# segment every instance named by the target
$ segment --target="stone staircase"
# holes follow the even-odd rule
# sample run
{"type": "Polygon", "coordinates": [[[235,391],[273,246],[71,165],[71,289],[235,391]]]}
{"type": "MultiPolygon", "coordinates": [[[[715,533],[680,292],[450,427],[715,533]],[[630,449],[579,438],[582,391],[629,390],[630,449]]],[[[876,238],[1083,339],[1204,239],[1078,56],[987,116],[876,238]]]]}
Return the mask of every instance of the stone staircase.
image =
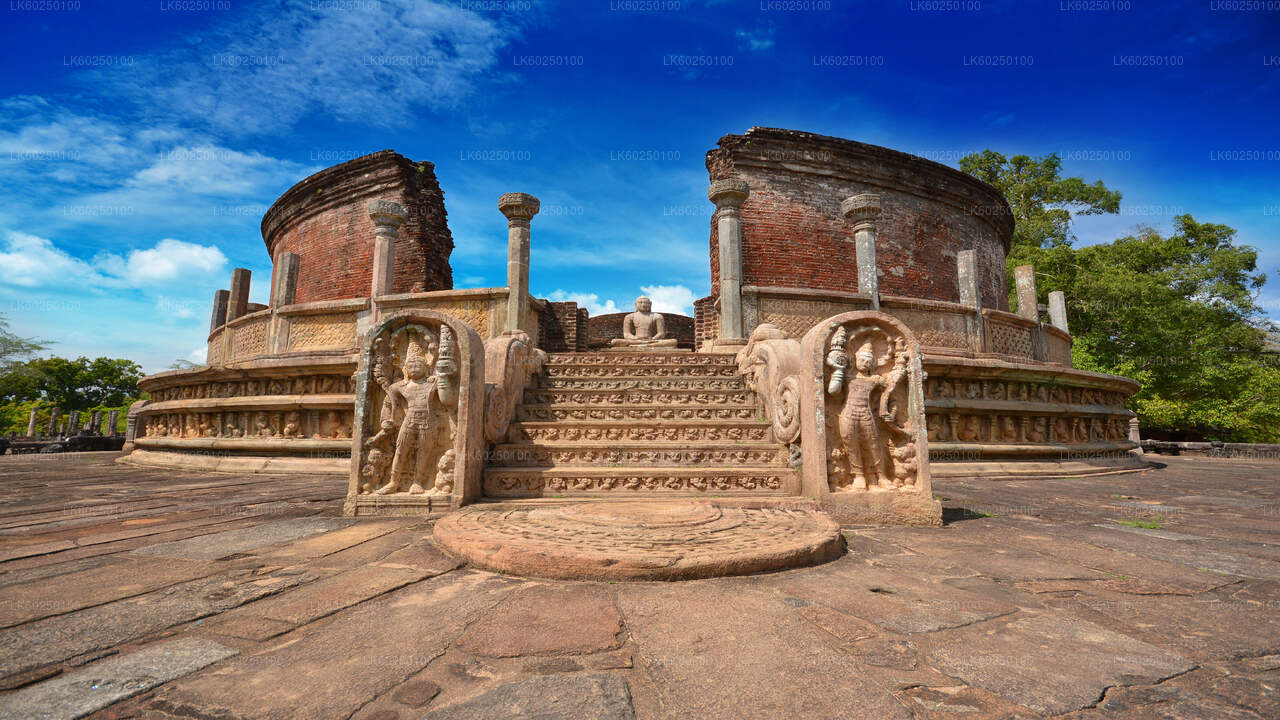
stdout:
{"type": "Polygon", "coordinates": [[[494,445],[485,465],[484,496],[492,498],[518,498],[592,496],[622,499],[667,496],[762,496],[793,495],[798,492],[798,477],[788,463],[787,446],[775,441],[754,393],[745,386],[731,355],[712,355],[687,352],[637,353],[588,352],[551,354],[535,385],[526,390],[504,442],[494,445]]]}

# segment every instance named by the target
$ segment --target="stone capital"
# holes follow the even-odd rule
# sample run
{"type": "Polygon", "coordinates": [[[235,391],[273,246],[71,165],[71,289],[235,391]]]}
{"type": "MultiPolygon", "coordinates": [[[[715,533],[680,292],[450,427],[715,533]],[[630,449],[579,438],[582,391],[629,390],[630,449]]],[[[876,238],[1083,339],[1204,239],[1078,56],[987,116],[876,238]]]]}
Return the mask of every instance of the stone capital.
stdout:
{"type": "Polygon", "coordinates": [[[537,197],[523,192],[514,192],[501,195],[498,201],[498,208],[508,219],[509,223],[516,222],[528,223],[540,210],[540,202],[537,197]]]}
{"type": "Polygon", "coordinates": [[[864,193],[849,197],[842,201],[840,207],[842,214],[856,226],[874,223],[878,218],[881,212],[881,199],[879,194],[864,193]]]}
{"type": "Polygon", "coordinates": [[[730,208],[735,209],[740,208],[749,194],[749,185],[744,181],[731,178],[714,181],[708,189],[708,199],[716,205],[718,209],[730,208]]]}
{"type": "Polygon", "coordinates": [[[388,229],[392,231],[397,231],[407,218],[407,212],[403,206],[395,202],[384,200],[375,200],[369,203],[368,210],[369,214],[374,223],[377,230],[388,229]]]}

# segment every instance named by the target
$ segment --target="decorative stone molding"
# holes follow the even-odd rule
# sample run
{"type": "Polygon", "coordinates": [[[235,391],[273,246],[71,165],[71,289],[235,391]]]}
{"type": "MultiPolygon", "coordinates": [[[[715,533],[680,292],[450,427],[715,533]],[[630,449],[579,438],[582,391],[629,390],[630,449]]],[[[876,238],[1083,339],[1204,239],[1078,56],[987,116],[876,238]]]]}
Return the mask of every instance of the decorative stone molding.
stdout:
{"type": "Polygon", "coordinates": [[[874,311],[856,311],[835,316],[818,324],[801,340],[801,405],[802,485],[804,493],[814,497],[841,522],[885,522],[897,524],[941,524],[941,505],[932,499],[923,394],[924,376],[919,345],[911,331],[896,318],[874,311]]]}
{"type": "Polygon", "coordinates": [[[357,368],[350,484],[344,510],[347,515],[428,514],[456,508],[479,497],[483,448],[485,395],[483,345],[477,333],[461,321],[440,313],[419,310],[393,313],[369,331],[357,368]]]}
{"type": "Polygon", "coordinates": [[[548,356],[545,352],[536,348],[528,334],[520,330],[508,330],[498,337],[485,342],[486,405],[485,410],[485,438],[490,443],[499,443],[505,436],[509,425],[523,396],[525,387],[531,376],[541,370],[548,356]]]}

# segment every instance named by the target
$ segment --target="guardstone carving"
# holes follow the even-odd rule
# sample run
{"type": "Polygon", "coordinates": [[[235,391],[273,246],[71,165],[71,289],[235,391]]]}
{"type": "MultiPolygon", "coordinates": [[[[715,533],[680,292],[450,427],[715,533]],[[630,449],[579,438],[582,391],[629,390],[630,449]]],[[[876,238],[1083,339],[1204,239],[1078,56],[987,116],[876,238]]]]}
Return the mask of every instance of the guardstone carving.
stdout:
{"type": "Polygon", "coordinates": [[[479,464],[482,458],[484,397],[482,345],[477,334],[458,320],[430,311],[408,311],[390,316],[369,334],[356,376],[356,425],[352,441],[353,470],[346,508],[347,514],[417,514],[458,507],[467,493],[479,491],[479,464]]]}

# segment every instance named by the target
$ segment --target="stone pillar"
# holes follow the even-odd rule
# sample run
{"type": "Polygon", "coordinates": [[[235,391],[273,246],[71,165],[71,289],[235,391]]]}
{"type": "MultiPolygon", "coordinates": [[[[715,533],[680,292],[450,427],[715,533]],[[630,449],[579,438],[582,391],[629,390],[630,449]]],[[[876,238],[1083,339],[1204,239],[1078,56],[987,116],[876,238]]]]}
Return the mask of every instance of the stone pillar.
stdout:
{"type": "Polygon", "coordinates": [[[101,428],[102,416],[101,411],[94,410],[91,415],[89,427],[89,431],[93,434],[101,434],[101,428]]]}
{"type": "Polygon", "coordinates": [[[959,251],[957,255],[957,279],[959,291],[959,300],[960,304],[976,309],[981,309],[982,305],[976,263],[976,250],[969,249],[959,251]]]}
{"type": "Polygon", "coordinates": [[[399,229],[408,216],[404,206],[394,202],[383,200],[374,200],[368,206],[369,214],[375,225],[375,233],[373,261],[373,272],[370,295],[376,297],[391,294],[393,286],[395,258],[395,243],[398,238],[399,229]]]}
{"type": "Polygon", "coordinates": [[[226,322],[230,322],[248,313],[248,301],[251,279],[251,271],[244,268],[233,269],[226,316],[226,322]]]}
{"type": "Polygon", "coordinates": [[[56,407],[51,409],[48,434],[51,437],[56,436],[59,431],[60,409],[56,407]]]}
{"type": "Polygon", "coordinates": [[[853,225],[857,266],[858,292],[870,296],[872,309],[879,311],[880,307],[878,288],[877,235],[877,221],[881,211],[880,195],[865,193],[846,198],[841,204],[841,212],[853,225]]]}
{"type": "Polygon", "coordinates": [[[210,335],[225,323],[227,319],[230,291],[223,289],[215,291],[213,299],[210,327],[209,331],[210,335]]]}
{"type": "Polygon", "coordinates": [[[26,435],[33,438],[36,437],[37,431],[37,417],[38,411],[34,409],[30,411],[26,435]]]}
{"type": "Polygon", "coordinates": [[[300,256],[292,252],[286,252],[281,254],[275,265],[275,284],[271,304],[274,308],[294,304],[298,279],[300,256]]]}
{"type": "Polygon", "coordinates": [[[1136,416],[1129,419],[1128,436],[1129,441],[1138,444],[1134,451],[1138,455],[1143,455],[1143,450],[1141,444],[1139,421],[1136,416]]]}
{"type": "Polygon", "coordinates": [[[1065,296],[1063,291],[1052,291],[1048,294],[1049,316],[1051,325],[1065,332],[1069,333],[1067,315],[1065,301],[1065,296]]]}
{"type": "Polygon", "coordinates": [[[1023,265],[1015,268],[1015,282],[1017,298],[1017,313],[1024,318],[1039,322],[1039,315],[1034,267],[1030,265],[1023,265]]]}
{"type": "Polygon", "coordinates": [[[107,431],[102,434],[116,437],[118,433],[118,422],[119,410],[109,410],[107,417],[107,431]]]}
{"type": "Polygon", "coordinates": [[[530,219],[540,211],[540,201],[534,195],[516,192],[501,195],[498,202],[499,209],[508,220],[507,311],[504,330],[524,330],[532,335],[536,335],[535,328],[523,328],[529,305],[530,219]]]}
{"type": "Polygon", "coordinates": [[[68,416],[66,435],[70,436],[78,434],[80,427],[80,411],[76,410],[71,410],[68,416]]]}
{"type": "Polygon", "coordinates": [[[730,178],[713,182],[708,190],[708,197],[716,206],[715,214],[717,226],[719,277],[719,312],[720,340],[741,341],[745,338],[742,305],[742,247],[740,210],[749,194],[749,185],[744,181],[730,178]]]}

